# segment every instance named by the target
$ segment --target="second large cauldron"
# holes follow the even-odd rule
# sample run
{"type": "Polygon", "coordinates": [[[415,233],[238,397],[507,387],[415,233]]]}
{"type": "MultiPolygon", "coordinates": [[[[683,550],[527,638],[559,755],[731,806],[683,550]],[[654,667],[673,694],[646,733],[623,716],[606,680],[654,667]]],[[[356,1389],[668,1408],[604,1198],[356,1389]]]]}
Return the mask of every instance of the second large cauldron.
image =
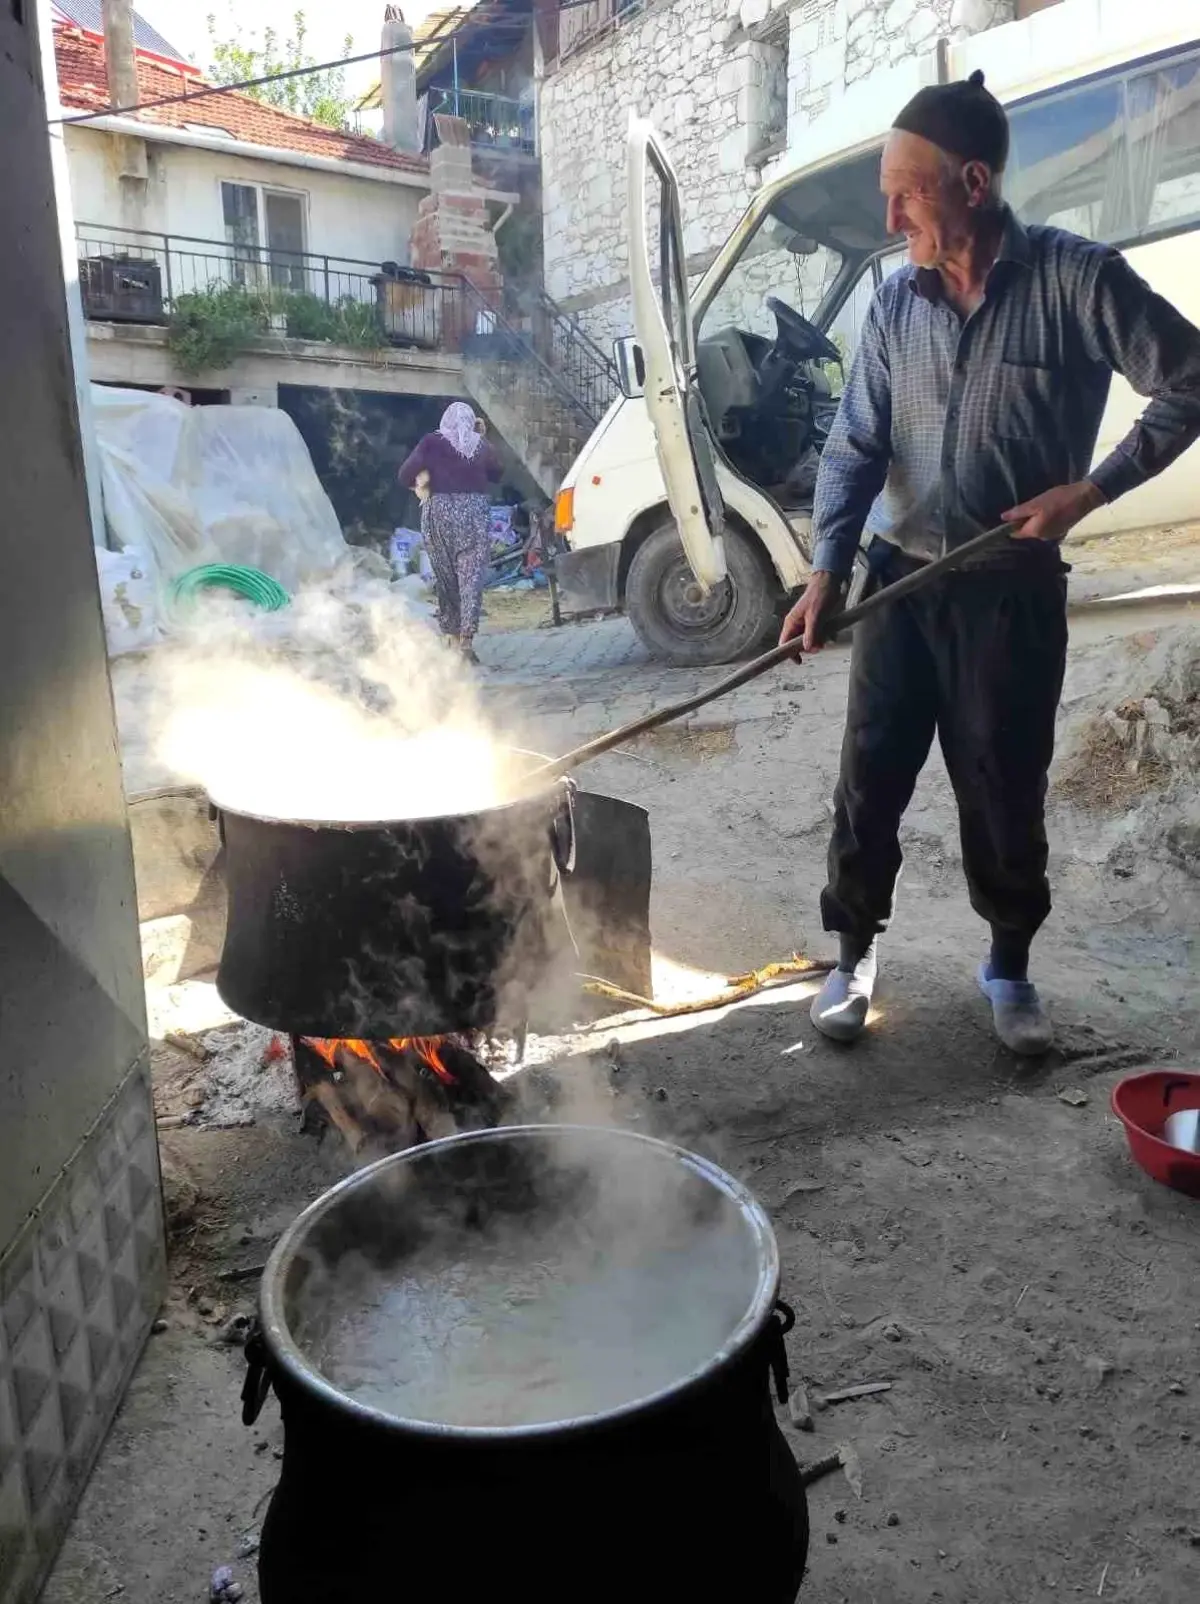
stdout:
{"type": "MultiPolygon", "coordinates": [[[[776,1421],[770,1397],[786,1383],[776,1244],[763,1209],[737,1182],[703,1158],[631,1132],[563,1126],[514,1128],[449,1139],[383,1160],[337,1186],[301,1215],[276,1246],[265,1273],[245,1397],[252,1421],[271,1382],[282,1406],[285,1435],[282,1474],[263,1528],[259,1569],[262,1604],[390,1604],[413,1597],[462,1604],[509,1597],[536,1604],[790,1604],[801,1587],[808,1542],[807,1507],[799,1471],[776,1421]],[[537,1241],[595,1217],[620,1220],[612,1252],[633,1273],[642,1273],[628,1243],[662,1232],[664,1214],[685,1226],[669,1239],[688,1259],[674,1309],[649,1259],[641,1295],[624,1298],[619,1323],[635,1345],[678,1330],[681,1317],[705,1336],[681,1348],[679,1369],[660,1370],[657,1384],[589,1414],[516,1425],[447,1425],[441,1416],[397,1415],[344,1389],[323,1356],[343,1310],[356,1308],[362,1268],[409,1289],[409,1316],[394,1327],[404,1362],[440,1318],[455,1332],[455,1301],[423,1264],[466,1264],[518,1232],[537,1241]]],[[[488,1337],[487,1368],[504,1388],[512,1329],[506,1315],[488,1337]]],[[[637,1376],[610,1339],[606,1314],[600,1362],[637,1376]]]]}
{"type": "Polygon", "coordinates": [[[272,1028],[301,1036],[377,1039],[487,1029],[495,1023],[509,985],[519,986],[535,969],[555,873],[553,839],[566,816],[566,789],[561,783],[522,799],[471,814],[351,823],[264,818],[216,803],[223,847],[229,916],[217,984],[222,999],[238,1014],[272,1028]]]}

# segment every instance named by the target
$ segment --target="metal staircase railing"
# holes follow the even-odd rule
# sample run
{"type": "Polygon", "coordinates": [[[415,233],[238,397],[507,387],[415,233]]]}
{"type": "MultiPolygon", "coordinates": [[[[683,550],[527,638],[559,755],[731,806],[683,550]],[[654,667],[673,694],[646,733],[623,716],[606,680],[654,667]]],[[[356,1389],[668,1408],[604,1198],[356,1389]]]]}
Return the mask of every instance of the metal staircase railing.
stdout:
{"type": "Polygon", "coordinates": [[[494,369],[499,388],[515,393],[523,387],[554,401],[578,423],[593,427],[599,420],[586,398],[570,382],[568,376],[550,364],[527,335],[507,316],[501,306],[486,296],[466,278],[460,280],[466,306],[473,313],[474,332],[464,334],[461,353],[468,359],[487,364],[494,369]]]}
{"type": "Polygon", "coordinates": [[[511,320],[527,327],[533,347],[563,378],[594,423],[599,421],[619,392],[619,380],[614,362],[580,326],[573,316],[565,312],[539,287],[516,287],[505,290],[505,308],[511,320]]]}

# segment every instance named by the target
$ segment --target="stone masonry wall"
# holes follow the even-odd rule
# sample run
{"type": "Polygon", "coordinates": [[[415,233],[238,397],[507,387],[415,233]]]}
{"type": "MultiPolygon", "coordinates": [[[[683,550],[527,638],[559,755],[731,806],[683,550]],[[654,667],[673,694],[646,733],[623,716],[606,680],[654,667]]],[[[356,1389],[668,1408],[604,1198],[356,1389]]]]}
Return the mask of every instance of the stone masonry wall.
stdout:
{"type": "Polygon", "coordinates": [[[587,328],[601,339],[629,330],[627,279],[626,142],[630,112],[650,117],[670,149],[680,177],[689,266],[724,239],[746,205],[758,177],[745,163],[770,115],[781,123],[779,95],[783,51],[778,49],[773,95],[762,93],[765,50],[746,37],[735,43],[740,24],[728,14],[728,0],[662,0],[655,7],[580,49],[544,79],[540,108],[547,288],[552,297],[580,310],[587,328]],[[624,305],[601,310],[604,302],[618,300],[624,305]]]}
{"type": "Polygon", "coordinates": [[[602,347],[633,328],[628,285],[625,161],[629,112],[649,117],[666,142],[679,175],[690,281],[695,284],[758,188],[762,152],[785,134],[792,145],[849,85],[906,56],[932,50],[939,36],[965,36],[1013,19],[1015,0],[656,0],[647,10],[584,44],[543,75],[540,106],[546,279],[549,294],[574,312],[602,347]]]}
{"type": "Polygon", "coordinates": [[[1016,0],[801,0],[789,13],[788,77],[789,87],[788,122],[789,142],[796,143],[809,125],[831,106],[846,88],[869,76],[872,71],[892,65],[906,57],[935,49],[938,38],[965,37],[1014,20],[1016,0]]]}

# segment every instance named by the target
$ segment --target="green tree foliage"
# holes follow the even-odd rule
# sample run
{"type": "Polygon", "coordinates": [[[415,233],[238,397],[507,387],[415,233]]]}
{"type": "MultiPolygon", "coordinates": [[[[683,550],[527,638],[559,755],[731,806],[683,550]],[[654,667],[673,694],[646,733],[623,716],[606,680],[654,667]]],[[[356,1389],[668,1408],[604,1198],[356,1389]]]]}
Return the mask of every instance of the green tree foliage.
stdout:
{"type": "MultiPolygon", "coordinates": [[[[292,37],[282,40],[271,27],[264,30],[260,43],[255,36],[244,36],[239,28],[233,39],[220,39],[215,16],[210,14],[207,20],[211,46],[210,79],[217,84],[230,84],[313,66],[316,60],[305,48],[307,25],[303,10],[294,13],[292,37]]],[[[352,102],[347,98],[344,69],[335,68],[299,77],[288,78],[249,89],[244,92],[268,104],[341,130],[351,126],[352,102]]],[[[353,53],[353,38],[348,34],[343,41],[343,56],[353,53]]]]}

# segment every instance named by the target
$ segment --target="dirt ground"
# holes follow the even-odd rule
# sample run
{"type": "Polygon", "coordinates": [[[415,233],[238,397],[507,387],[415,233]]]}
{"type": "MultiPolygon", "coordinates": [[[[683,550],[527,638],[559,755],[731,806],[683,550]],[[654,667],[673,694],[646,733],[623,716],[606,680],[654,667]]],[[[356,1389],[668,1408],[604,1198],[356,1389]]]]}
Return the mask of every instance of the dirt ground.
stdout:
{"type": "Polygon", "coordinates": [[[492,631],[523,630],[548,626],[551,620],[551,605],[548,590],[492,590],[485,593],[483,603],[484,627],[492,631]]]}
{"type": "MultiPolygon", "coordinates": [[[[851,1443],[862,1465],[862,1498],[837,1474],[810,1489],[813,1541],[803,1604],[1016,1604],[1065,1595],[1176,1604],[1195,1597],[1200,1541],[1200,1206],[1152,1183],[1132,1165],[1107,1099],[1116,1080],[1138,1065],[1200,1066],[1194,935],[1200,914],[1200,840],[1193,717],[1200,706],[1200,641],[1193,622],[1106,621],[1077,629],[1063,711],[1059,797],[1050,806],[1057,906],[1037,950],[1037,978],[1057,1020],[1058,1047],[1042,1064],[1020,1064],[996,1045],[972,978],[985,938],[965,899],[948,784],[937,760],[924,775],[905,827],[906,867],[870,1035],[849,1051],[819,1038],[807,1018],[811,985],[787,985],[741,1005],[669,1021],[628,1018],[533,1045],[562,1087],[562,1108],[669,1136],[712,1156],[749,1184],[772,1213],[783,1260],[783,1295],[798,1312],[789,1357],[811,1396],[863,1382],[890,1382],[890,1391],[816,1412],[814,1433],[788,1431],[802,1461],[851,1443]],[[1104,784],[1078,786],[1080,764],[1105,764],[1104,784]]],[[[255,1601],[252,1547],[277,1470],[281,1431],[273,1402],[252,1431],[238,1421],[242,1355],[223,1340],[231,1316],[253,1309],[254,1270],[294,1212],[346,1168],[332,1141],[319,1149],[280,1111],[239,1129],[163,1128],[174,1233],[172,1293],[45,1596],[46,1604],[171,1604],[203,1598],[213,1568],[227,1563],[255,1601]]],[[[712,980],[793,952],[827,953],[817,919],[848,658],[834,649],[798,669],[762,716],[730,726],[715,718],[596,764],[588,782],[650,809],[655,845],[654,936],[667,985],[702,993],[712,980]]],[[[195,1060],[160,1045],[156,1065],[161,1113],[178,1118],[199,1076],[195,1060]]]]}

